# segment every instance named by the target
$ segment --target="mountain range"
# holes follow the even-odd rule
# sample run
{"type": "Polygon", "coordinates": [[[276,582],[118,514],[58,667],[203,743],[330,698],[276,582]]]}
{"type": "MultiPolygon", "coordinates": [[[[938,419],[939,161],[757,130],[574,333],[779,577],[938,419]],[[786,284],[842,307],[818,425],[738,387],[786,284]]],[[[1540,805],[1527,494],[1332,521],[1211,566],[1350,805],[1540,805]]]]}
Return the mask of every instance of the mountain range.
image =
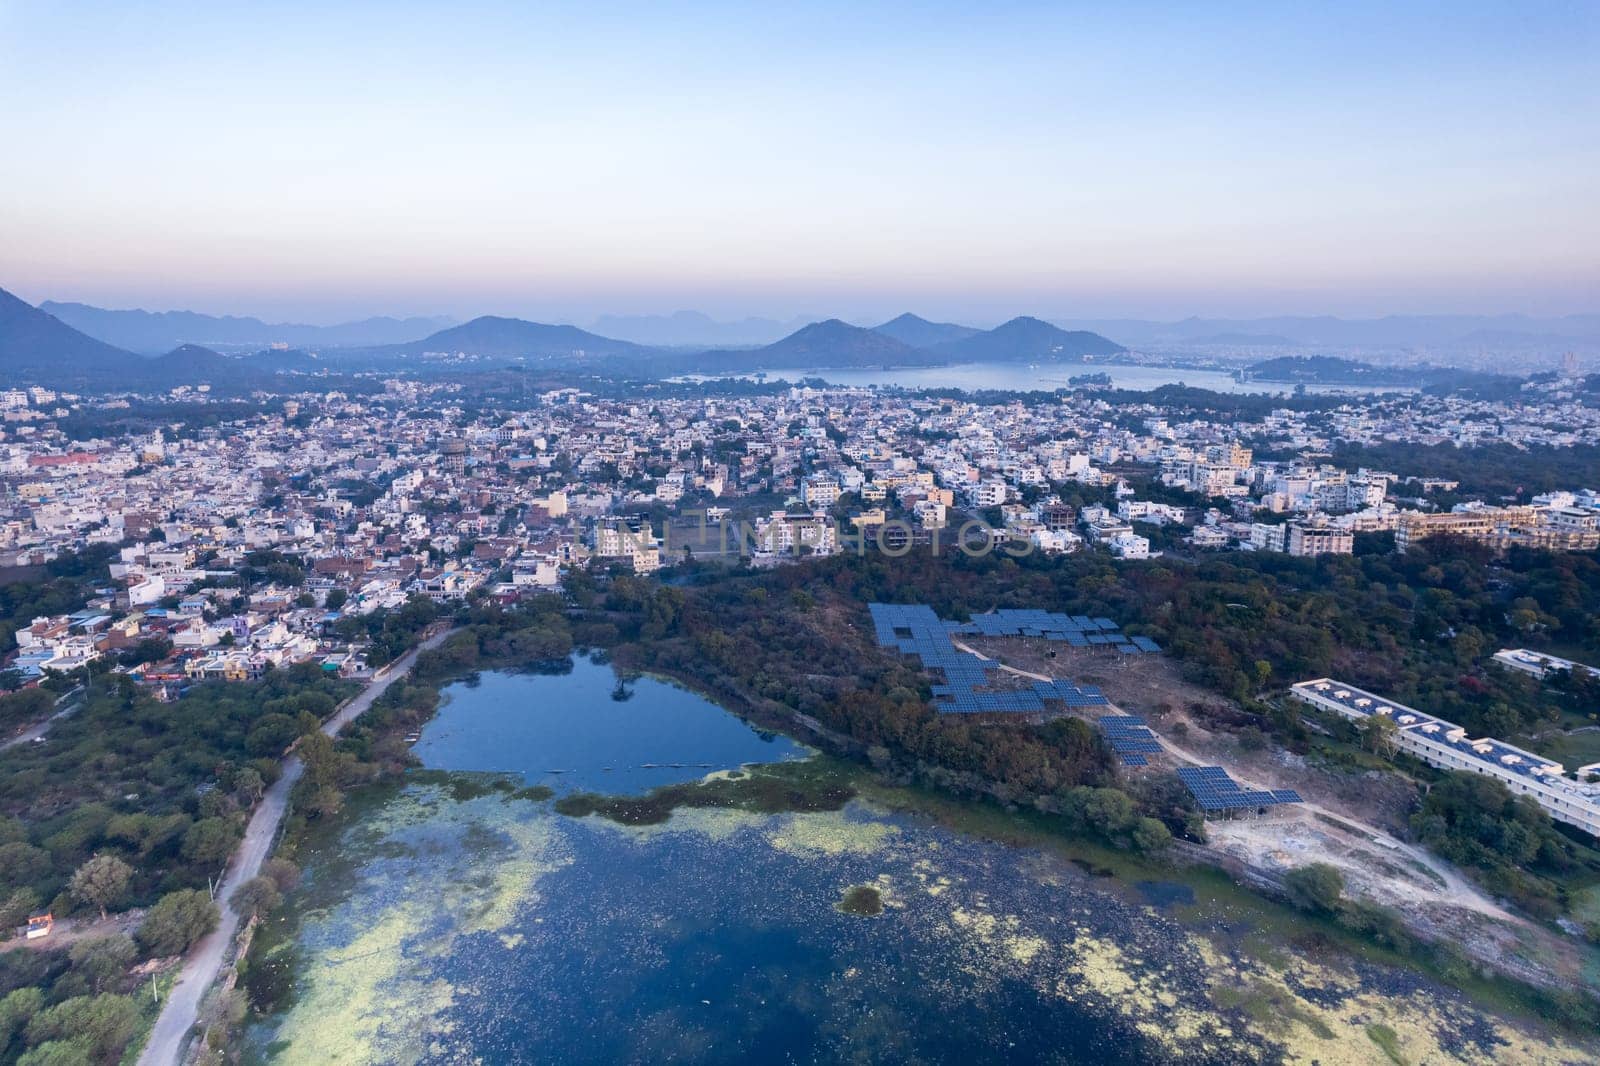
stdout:
{"type": "MultiPolygon", "coordinates": [[[[988,331],[903,314],[873,329],[833,319],[808,324],[772,343],[755,348],[670,351],[603,336],[569,325],[555,325],[487,315],[401,343],[323,349],[319,358],[302,351],[271,350],[240,358],[221,354],[208,346],[184,342],[153,358],[91,336],[51,313],[0,290],[0,370],[9,380],[68,386],[164,386],[200,382],[248,388],[269,384],[275,372],[380,368],[429,355],[463,355],[482,360],[527,361],[637,375],[795,368],[934,365],[964,361],[1076,361],[1126,350],[1091,331],[1065,331],[1036,318],[1019,317],[988,331]]],[[[98,329],[143,329],[141,346],[174,324],[199,322],[207,328],[257,329],[254,319],[218,319],[186,313],[105,312],[82,305],[49,304],[98,329]]]]}
{"type": "Polygon", "coordinates": [[[1112,355],[1127,349],[1093,333],[1064,331],[1039,319],[1019,317],[987,331],[951,324],[934,323],[906,313],[885,324],[872,328],[857,326],[835,319],[813,323],[769,345],[752,349],[706,351],[684,362],[684,372],[903,366],[932,366],[964,362],[1060,361],[1081,362],[1085,357],[1112,355]],[[914,344],[904,339],[942,338],[931,344],[914,344]]]}
{"type": "Polygon", "coordinates": [[[1084,356],[1106,356],[1126,352],[1126,348],[1092,331],[1063,329],[1037,318],[1022,316],[1010,320],[992,329],[935,345],[926,351],[949,361],[963,362],[1018,361],[1081,361],[1084,356]]]}
{"type": "Polygon", "coordinates": [[[311,371],[327,365],[304,351],[269,350],[243,357],[231,357],[199,345],[184,344],[152,357],[124,349],[87,335],[0,288],[0,381],[10,384],[37,384],[90,391],[164,389],[183,384],[205,384],[243,388],[270,387],[278,374],[294,371],[311,371]]]}
{"type": "Polygon", "coordinates": [[[187,311],[108,310],[84,304],[45,301],[38,308],[81,332],[116,347],[144,354],[163,353],[189,343],[214,348],[259,350],[279,343],[303,348],[376,346],[411,342],[455,323],[453,319],[441,317],[417,317],[402,319],[379,317],[328,326],[264,322],[254,317],[216,316],[187,311]]]}
{"type": "Polygon", "coordinates": [[[889,321],[872,328],[877,332],[890,337],[914,348],[924,348],[965,339],[982,331],[976,328],[957,324],[932,322],[910,313],[905,313],[889,321]]]}
{"type": "Polygon", "coordinates": [[[419,355],[426,353],[461,353],[481,357],[510,359],[528,357],[545,360],[569,358],[578,363],[611,357],[640,357],[652,354],[655,350],[645,346],[601,336],[570,325],[553,325],[497,316],[481,316],[463,324],[450,327],[413,342],[390,348],[406,354],[419,355]]]}

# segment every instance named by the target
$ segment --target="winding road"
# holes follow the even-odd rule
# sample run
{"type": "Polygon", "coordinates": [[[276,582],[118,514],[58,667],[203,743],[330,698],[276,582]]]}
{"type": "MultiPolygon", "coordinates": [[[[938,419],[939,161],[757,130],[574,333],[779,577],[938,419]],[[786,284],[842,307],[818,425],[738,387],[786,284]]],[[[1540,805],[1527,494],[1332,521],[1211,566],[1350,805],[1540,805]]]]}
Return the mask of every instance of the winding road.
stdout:
{"type": "Polygon", "coordinates": [[[61,709],[56,711],[49,717],[13,737],[0,742],[0,752],[44,737],[56,721],[70,715],[78,710],[84,701],[76,698],[82,690],[80,686],[61,697],[57,702],[57,706],[66,705],[61,709]]]}
{"type": "MultiPolygon", "coordinates": [[[[280,823],[286,813],[290,793],[304,771],[300,759],[290,755],[278,780],[269,788],[253,814],[218,889],[217,898],[221,915],[217,928],[192,946],[138,1060],[139,1066],[177,1066],[188,1039],[196,1023],[202,999],[217,978],[240,921],[229,903],[237,887],[258,875],[275,842],[280,823]]],[[[379,671],[366,688],[322,725],[322,732],[332,737],[367,710],[393,683],[409,671],[420,651],[436,647],[457,630],[450,629],[431,636],[414,649],[379,671]]]]}

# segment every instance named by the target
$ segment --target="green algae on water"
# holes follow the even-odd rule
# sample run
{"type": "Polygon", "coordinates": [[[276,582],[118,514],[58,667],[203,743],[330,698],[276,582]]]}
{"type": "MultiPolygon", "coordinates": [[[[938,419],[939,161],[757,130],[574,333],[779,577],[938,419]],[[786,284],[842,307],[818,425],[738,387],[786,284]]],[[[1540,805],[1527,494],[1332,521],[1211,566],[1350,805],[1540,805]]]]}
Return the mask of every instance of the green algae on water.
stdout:
{"type": "Polygon", "coordinates": [[[884,909],[882,895],[877,886],[866,884],[860,884],[847,887],[834,907],[842,913],[859,917],[877,917],[882,915],[884,909]]]}

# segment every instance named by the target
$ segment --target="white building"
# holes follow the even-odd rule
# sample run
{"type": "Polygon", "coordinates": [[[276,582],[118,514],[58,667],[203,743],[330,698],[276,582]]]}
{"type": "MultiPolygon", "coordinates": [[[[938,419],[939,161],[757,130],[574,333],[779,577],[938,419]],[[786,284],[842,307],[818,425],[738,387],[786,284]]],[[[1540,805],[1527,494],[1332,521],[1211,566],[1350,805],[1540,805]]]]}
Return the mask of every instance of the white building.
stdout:
{"type": "Polygon", "coordinates": [[[1052,530],[1038,527],[1029,533],[1029,538],[1036,548],[1047,554],[1061,554],[1070,553],[1080,550],[1083,544],[1082,538],[1068,530],[1052,530]]]}
{"type": "Polygon", "coordinates": [[[1535,652],[1525,649],[1503,649],[1492,657],[1495,662],[1505,667],[1542,679],[1554,674],[1577,670],[1585,671],[1600,678],[1600,669],[1559,657],[1535,652]]]}
{"type": "Polygon", "coordinates": [[[971,497],[974,506],[984,508],[998,506],[1004,503],[1008,497],[1008,486],[1004,481],[991,479],[980,482],[972,488],[971,497]]]}
{"type": "Polygon", "coordinates": [[[1286,527],[1281,524],[1253,523],[1250,528],[1249,544],[1254,550],[1282,552],[1286,549],[1286,527]]]}
{"type": "Polygon", "coordinates": [[[837,481],[830,477],[815,476],[806,479],[802,485],[801,498],[806,505],[814,509],[823,509],[833,506],[840,496],[840,487],[837,481]]]}
{"type": "Polygon", "coordinates": [[[1374,715],[1388,716],[1396,723],[1395,741],[1398,748],[1437,768],[1475,773],[1499,779],[1515,795],[1525,795],[1537,802],[1551,817],[1600,837],[1600,784],[1581,783],[1600,770],[1600,763],[1578,768],[1578,782],[1565,777],[1563,765],[1492,738],[1469,739],[1465,728],[1328,678],[1296,683],[1290,693],[1298,700],[1358,722],[1374,715]]]}
{"type": "Polygon", "coordinates": [[[1125,559],[1148,559],[1150,543],[1148,538],[1129,532],[1116,535],[1109,542],[1110,549],[1117,557],[1125,559]]]}
{"type": "Polygon", "coordinates": [[[1117,513],[1121,518],[1131,521],[1140,521],[1159,526],[1170,524],[1183,524],[1185,520],[1185,509],[1180,506],[1150,501],[1125,499],[1118,502],[1117,513]]]}
{"type": "Polygon", "coordinates": [[[1325,525],[1315,525],[1299,522],[1290,522],[1287,527],[1284,549],[1290,556],[1309,557],[1327,554],[1353,554],[1353,535],[1349,530],[1325,525]]]}

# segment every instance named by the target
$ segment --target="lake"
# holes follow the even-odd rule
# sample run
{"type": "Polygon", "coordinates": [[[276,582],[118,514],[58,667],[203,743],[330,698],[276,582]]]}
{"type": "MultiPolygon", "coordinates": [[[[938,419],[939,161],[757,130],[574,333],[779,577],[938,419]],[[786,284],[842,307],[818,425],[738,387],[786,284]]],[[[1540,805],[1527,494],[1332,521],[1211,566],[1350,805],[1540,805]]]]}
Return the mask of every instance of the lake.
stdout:
{"type": "Polygon", "coordinates": [[[780,735],[758,732],[698,695],[647,675],[621,684],[610,667],[579,656],[562,673],[488,673],[449,688],[438,714],[428,723],[413,751],[427,767],[440,770],[505,772],[554,789],[638,793],[670,783],[698,779],[710,770],[804,758],[809,750],[780,735]]]}
{"type": "Polygon", "coordinates": [[[354,794],[342,814],[314,825],[298,845],[304,881],[259,933],[245,985],[263,1011],[247,1031],[246,1061],[291,1063],[1022,1062],[1121,1064],[1172,1062],[1387,1061],[1372,1027],[1413,1062],[1460,1055],[1530,1062],[1580,1053],[1484,1015],[1459,995],[1398,969],[1293,948],[1278,912],[1207,869],[1179,872],[1122,855],[1029,836],[1015,817],[870,784],[864,772],[761,733],[694,694],[648,678],[629,682],[622,701],[609,668],[578,658],[566,674],[491,673],[447,688],[447,700],[416,749],[429,768],[354,794]],[[669,780],[726,782],[822,772],[854,776],[860,795],[837,809],[774,812],[681,806],[663,823],[640,825],[564,815],[540,784],[630,792],[669,780]],[[1002,826],[1006,844],[977,833],[980,826],[1002,826]],[[663,778],[644,763],[682,762],[663,778]]]}
{"type": "MultiPolygon", "coordinates": [[[[897,386],[912,389],[954,388],[964,390],[1050,391],[1068,386],[1070,377],[1103,373],[1109,376],[1114,388],[1145,392],[1169,384],[1183,384],[1222,393],[1247,394],[1291,394],[1294,385],[1265,382],[1238,382],[1227,371],[1102,363],[1029,366],[1017,363],[973,363],[934,367],[870,368],[782,368],[765,371],[767,380],[799,381],[804,378],[819,378],[831,384],[850,387],[897,386]]],[[[1308,393],[1354,393],[1407,392],[1416,390],[1399,387],[1345,386],[1307,386],[1308,393]]],[[[707,380],[705,375],[690,375],[680,380],[707,380]]],[[[753,377],[746,374],[725,377],[753,377]]]]}

